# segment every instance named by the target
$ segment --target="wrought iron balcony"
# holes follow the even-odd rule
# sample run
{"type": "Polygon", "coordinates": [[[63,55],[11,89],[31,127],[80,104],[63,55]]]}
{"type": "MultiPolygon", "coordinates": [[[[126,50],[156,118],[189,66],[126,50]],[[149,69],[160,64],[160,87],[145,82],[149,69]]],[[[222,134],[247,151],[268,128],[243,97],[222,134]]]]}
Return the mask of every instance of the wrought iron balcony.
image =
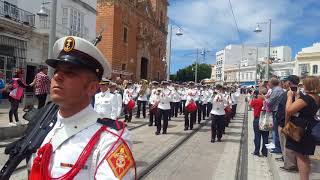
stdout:
{"type": "Polygon", "coordinates": [[[35,23],[35,14],[29,12],[17,7],[17,6],[8,2],[0,0],[0,16],[3,17],[7,18],[14,21],[25,24],[26,25],[34,27],[35,23]]]}

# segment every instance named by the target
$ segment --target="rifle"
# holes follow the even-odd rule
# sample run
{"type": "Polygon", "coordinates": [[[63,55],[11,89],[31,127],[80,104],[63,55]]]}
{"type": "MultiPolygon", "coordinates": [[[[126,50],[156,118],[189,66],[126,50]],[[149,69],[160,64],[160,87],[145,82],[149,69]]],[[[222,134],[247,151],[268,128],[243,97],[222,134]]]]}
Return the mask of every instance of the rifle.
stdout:
{"type": "Polygon", "coordinates": [[[33,153],[35,153],[42,143],[44,139],[54,126],[57,120],[56,115],[58,110],[58,106],[53,103],[51,103],[40,109],[39,113],[34,115],[33,119],[34,124],[28,124],[28,126],[23,137],[11,144],[6,149],[6,153],[9,153],[9,158],[5,164],[2,168],[0,172],[0,180],[8,180],[18,165],[25,159],[29,159],[33,153]]]}

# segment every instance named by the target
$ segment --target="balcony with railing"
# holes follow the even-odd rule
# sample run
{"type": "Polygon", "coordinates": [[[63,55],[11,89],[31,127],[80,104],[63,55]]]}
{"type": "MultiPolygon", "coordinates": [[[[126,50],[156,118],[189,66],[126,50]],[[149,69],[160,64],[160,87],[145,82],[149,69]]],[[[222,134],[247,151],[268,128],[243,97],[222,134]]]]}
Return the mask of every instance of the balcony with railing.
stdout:
{"type": "MultiPolygon", "coordinates": [[[[90,41],[95,39],[95,37],[89,37],[88,32],[84,33],[79,31],[77,31],[71,28],[67,27],[64,25],[57,23],[56,25],[56,29],[57,37],[70,36],[77,36],[85,39],[90,41]]],[[[48,20],[47,21],[48,17],[47,19],[40,20],[40,23],[39,28],[40,32],[45,33],[45,32],[49,32],[50,26],[50,24],[48,20]]],[[[85,26],[84,29],[86,29],[85,26]]]]}
{"type": "Polygon", "coordinates": [[[0,16],[3,17],[4,17],[13,21],[15,21],[19,23],[22,23],[26,25],[34,27],[35,23],[35,14],[29,12],[20,8],[19,8],[15,5],[5,1],[0,0],[0,16]]]}

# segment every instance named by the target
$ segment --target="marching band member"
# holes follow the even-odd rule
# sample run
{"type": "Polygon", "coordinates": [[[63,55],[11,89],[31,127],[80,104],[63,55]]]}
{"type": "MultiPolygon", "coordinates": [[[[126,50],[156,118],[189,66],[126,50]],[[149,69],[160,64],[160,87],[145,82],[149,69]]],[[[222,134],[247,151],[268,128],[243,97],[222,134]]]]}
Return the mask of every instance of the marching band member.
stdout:
{"type": "Polygon", "coordinates": [[[235,86],[231,93],[232,107],[232,111],[231,118],[233,119],[236,113],[237,105],[240,94],[240,90],[239,92],[238,90],[235,86]]]}
{"type": "Polygon", "coordinates": [[[177,117],[180,103],[181,99],[181,97],[179,91],[179,86],[178,84],[174,84],[174,89],[172,91],[172,97],[173,109],[173,113],[174,117],[177,117]]]}
{"type": "MultiPolygon", "coordinates": [[[[198,123],[199,125],[201,121],[201,109],[202,107],[200,99],[201,87],[200,83],[199,85],[198,83],[197,85],[194,89],[194,91],[196,91],[195,97],[194,97],[197,107],[198,123]]],[[[196,123],[196,119],[195,118],[194,123],[196,123]]]]}
{"type": "Polygon", "coordinates": [[[109,87],[109,89],[110,93],[114,94],[117,98],[117,119],[121,116],[122,110],[122,96],[118,90],[118,87],[116,83],[112,82],[110,82],[109,87]]]}
{"type": "Polygon", "coordinates": [[[136,118],[140,118],[141,105],[142,103],[143,118],[146,118],[146,105],[148,101],[148,97],[150,93],[150,89],[148,87],[148,81],[146,80],[141,80],[141,85],[139,86],[138,87],[136,91],[138,92],[138,98],[137,102],[138,106],[136,118]]]}
{"type": "Polygon", "coordinates": [[[219,83],[217,86],[216,84],[217,95],[214,96],[212,103],[212,109],[210,113],[211,115],[211,122],[212,120],[211,127],[211,142],[214,143],[217,136],[218,142],[220,142],[223,134],[224,126],[224,122],[225,112],[224,108],[226,107],[228,102],[227,102],[222,91],[222,87],[219,83]]]}
{"type": "MultiPolygon", "coordinates": [[[[186,110],[185,111],[185,127],[184,129],[185,131],[188,130],[189,127],[191,131],[193,129],[193,125],[196,120],[196,111],[191,113],[186,110]],[[190,113],[190,117],[189,119],[189,115],[190,113]]],[[[187,98],[185,106],[186,107],[190,104],[188,103],[196,102],[197,91],[194,87],[194,82],[190,81],[192,82],[189,82],[189,89],[187,91],[187,98]]]]}
{"type": "Polygon", "coordinates": [[[152,126],[154,121],[155,121],[155,126],[157,121],[158,115],[158,105],[160,98],[161,89],[157,87],[159,83],[157,81],[153,81],[152,84],[153,85],[151,93],[149,100],[149,126],[152,126]]]}
{"type": "Polygon", "coordinates": [[[168,121],[168,119],[170,115],[170,111],[171,107],[170,106],[171,94],[171,90],[168,89],[168,82],[166,81],[162,81],[161,83],[162,87],[162,91],[161,89],[159,104],[158,103],[159,117],[155,120],[157,120],[156,124],[157,126],[157,130],[154,134],[159,135],[161,130],[161,121],[163,118],[163,129],[162,133],[165,134],[167,133],[168,121]]]}
{"type": "Polygon", "coordinates": [[[95,95],[95,101],[94,110],[103,117],[105,118],[109,118],[115,120],[116,120],[118,116],[117,117],[118,109],[118,105],[117,96],[116,96],[108,90],[108,85],[109,87],[110,82],[108,79],[104,78],[103,77],[100,83],[100,91],[102,91],[95,95]]]}
{"type": "Polygon", "coordinates": [[[124,107],[125,118],[125,122],[131,122],[132,118],[132,109],[129,107],[130,103],[128,106],[128,103],[132,101],[134,102],[134,100],[137,96],[137,94],[135,88],[133,86],[132,81],[128,81],[127,83],[127,87],[124,91],[123,99],[124,107]]]}
{"type": "Polygon", "coordinates": [[[129,131],[123,123],[109,119],[102,119],[100,115],[93,109],[90,103],[97,89],[102,76],[107,77],[111,75],[111,67],[100,51],[90,42],[79,37],[71,36],[58,39],[55,43],[53,49],[53,55],[54,59],[47,59],[46,63],[50,66],[55,69],[54,74],[51,80],[50,96],[52,101],[58,106],[58,111],[56,114],[56,121],[51,130],[44,139],[37,153],[33,154],[29,162],[30,172],[29,180],[40,180],[57,179],[68,180],[73,179],[77,180],[90,179],[95,179],[99,180],[106,179],[117,179],[128,180],[134,179],[135,163],[131,152],[132,146],[131,136],[129,131]],[[121,172],[117,170],[121,168],[121,172]],[[120,161],[124,163],[117,163],[120,161]]]}
{"type": "Polygon", "coordinates": [[[212,109],[212,102],[214,94],[214,92],[213,87],[210,87],[210,85],[207,85],[208,89],[208,97],[207,112],[207,117],[211,116],[210,115],[210,113],[212,109]]]}
{"type": "Polygon", "coordinates": [[[201,90],[201,94],[200,98],[202,103],[202,111],[203,119],[205,120],[207,112],[207,108],[209,97],[209,93],[207,88],[208,87],[204,85],[203,88],[202,92],[201,90]]]}
{"type": "Polygon", "coordinates": [[[183,84],[182,82],[182,86],[179,90],[179,92],[181,97],[180,112],[180,116],[183,112],[184,115],[185,111],[185,105],[187,97],[187,86],[186,88],[187,83],[185,81],[183,84]]]}

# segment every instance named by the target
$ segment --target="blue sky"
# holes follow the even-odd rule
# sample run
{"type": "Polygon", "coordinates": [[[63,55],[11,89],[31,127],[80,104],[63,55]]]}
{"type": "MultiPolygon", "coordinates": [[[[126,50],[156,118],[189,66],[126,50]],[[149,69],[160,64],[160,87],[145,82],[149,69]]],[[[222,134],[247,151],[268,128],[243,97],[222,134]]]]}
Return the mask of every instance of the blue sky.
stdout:
{"type": "MultiPolygon", "coordinates": [[[[320,42],[320,0],[230,0],[232,5],[239,29],[242,42],[246,44],[266,43],[268,40],[268,26],[261,25],[262,32],[258,34],[253,32],[258,22],[266,22],[272,18],[272,46],[286,45],[292,48],[292,58],[304,47],[312,46],[313,43],[320,42]]],[[[210,64],[215,63],[215,52],[220,50],[229,44],[240,44],[241,42],[238,35],[228,0],[169,0],[168,16],[177,24],[182,27],[184,35],[179,37],[174,35],[172,39],[172,50],[171,73],[175,73],[178,70],[195,62],[197,48],[201,49],[205,48],[209,50],[204,62],[210,64]]],[[[174,26],[173,35],[177,30],[177,26],[174,26]]],[[[199,57],[203,61],[203,56],[199,57]]]]}

